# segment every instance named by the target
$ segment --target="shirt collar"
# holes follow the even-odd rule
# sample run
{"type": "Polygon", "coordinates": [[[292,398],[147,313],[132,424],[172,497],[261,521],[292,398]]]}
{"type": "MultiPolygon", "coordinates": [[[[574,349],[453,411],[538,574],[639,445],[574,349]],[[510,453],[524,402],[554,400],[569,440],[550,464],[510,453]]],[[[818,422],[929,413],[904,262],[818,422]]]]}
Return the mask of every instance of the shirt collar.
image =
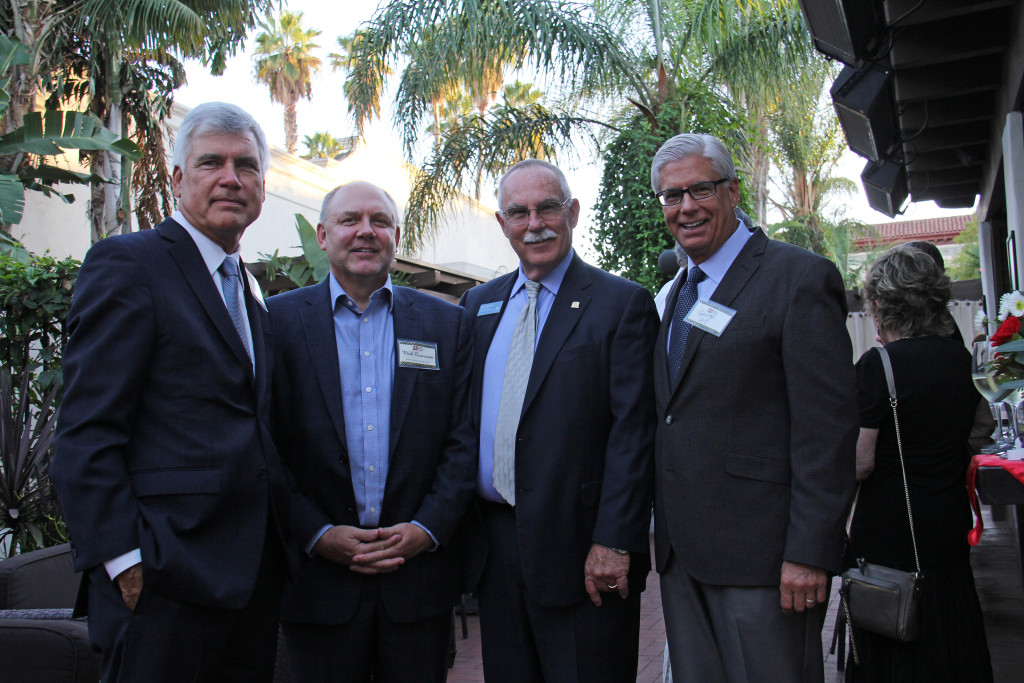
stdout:
{"type": "MultiPolygon", "coordinates": [[[[571,248],[569,252],[566,256],[553,270],[540,280],[542,286],[557,296],[562,281],[575,253],[571,248]]],[[[518,270],[518,276],[515,282],[510,296],[516,295],[528,280],[524,273],[521,264],[518,270]]]]}
{"type": "Polygon", "coordinates": [[[189,223],[181,211],[177,209],[171,218],[180,224],[193,239],[211,275],[218,270],[226,257],[232,257],[240,266],[240,248],[231,254],[227,254],[222,247],[189,223]]]}
{"type": "MultiPolygon", "coordinates": [[[[751,229],[738,213],[739,224],[734,232],[720,248],[704,262],[699,265],[700,270],[711,280],[717,284],[720,283],[751,235],[751,229]]],[[[687,261],[688,269],[696,266],[688,256],[687,261]]]]}
{"type": "MultiPolygon", "coordinates": [[[[385,300],[385,305],[389,314],[393,311],[393,285],[389,274],[383,286],[371,294],[371,303],[376,296],[383,296],[385,300]]],[[[351,300],[340,284],[332,271],[329,276],[330,299],[332,303],[332,311],[336,311],[339,297],[344,296],[348,299],[351,300]]],[[[355,311],[351,307],[345,306],[347,309],[355,311]]]]}

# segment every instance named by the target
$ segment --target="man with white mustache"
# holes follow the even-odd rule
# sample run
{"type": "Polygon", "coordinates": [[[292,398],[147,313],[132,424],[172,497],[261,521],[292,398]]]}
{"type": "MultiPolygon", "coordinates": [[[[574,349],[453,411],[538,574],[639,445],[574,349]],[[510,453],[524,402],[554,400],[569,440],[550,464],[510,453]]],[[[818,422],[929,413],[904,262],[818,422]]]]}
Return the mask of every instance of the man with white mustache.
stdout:
{"type": "Polygon", "coordinates": [[[480,459],[476,486],[477,504],[468,519],[471,529],[467,542],[470,586],[478,586],[484,672],[487,683],[635,681],[637,667],[640,601],[649,568],[649,530],[654,420],[651,357],[658,320],[650,294],[638,285],[585,264],[572,250],[571,237],[581,209],[560,169],[546,162],[528,159],[513,166],[499,182],[497,220],[520,260],[519,270],[468,291],[462,300],[474,323],[475,343],[471,405],[479,430],[480,459]]]}

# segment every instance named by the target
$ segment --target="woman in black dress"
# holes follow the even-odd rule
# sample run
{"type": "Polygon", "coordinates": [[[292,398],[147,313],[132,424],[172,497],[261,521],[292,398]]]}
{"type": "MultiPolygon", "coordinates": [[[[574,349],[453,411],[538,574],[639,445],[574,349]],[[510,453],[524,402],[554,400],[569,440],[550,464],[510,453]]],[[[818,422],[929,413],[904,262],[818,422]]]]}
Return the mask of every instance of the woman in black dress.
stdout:
{"type": "MultiPolygon", "coordinates": [[[[904,643],[855,628],[853,633],[861,664],[849,661],[846,680],[874,683],[888,681],[932,683],[947,681],[951,683],[992,682],[992,672],[981,612],[970,563],[967,533],[973,524],[964,481],[970,457],[967,441],[980,397],[971,382],[971,356],[962,343],[949,339],[951,320],[946,307],[951,294],[950,282],[929,256],[911,247],[899,246],[888,251],[871,266],[865,285],[865,299],[878,329],[878,337],[890,355],[898,402],[898,413],[919,557],[924,580],[920,608],[920,635],[915,642],[904,643]]],[[[892,411],[879,351],[869,348],[857,363],[858,393],[861,427],[857,448],[858,480],[862,481],[850,533],[851,545],[848,559],[853,567],[856,558],[912,572],[915,564],[892,411]]]]}

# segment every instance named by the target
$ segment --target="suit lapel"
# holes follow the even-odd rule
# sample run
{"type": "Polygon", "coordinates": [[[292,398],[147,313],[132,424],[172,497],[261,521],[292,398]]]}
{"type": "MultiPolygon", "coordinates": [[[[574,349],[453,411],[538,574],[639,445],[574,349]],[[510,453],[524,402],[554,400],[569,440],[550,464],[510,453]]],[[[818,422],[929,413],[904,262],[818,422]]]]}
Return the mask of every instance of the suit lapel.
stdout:
{"type": "MultiPolygon", "coordinates": [[[[246,296],[244,298],[252,336],[253,350],[253,357],[255,369],[255,383],[258,398],[266,396],[266,391],[269,380],[268,372],[269,362],[268,351],[272,348],[268,342],[269,334],[269,316],[266,310],[261,306],[256,297],[251,291],[251,287],[257,286],[254,280],[250,282],[247,277],[243,277],[246,296]]],[[[243,263],[242,268],[244,273],[248,274],[243,263]]]]}
{"type": "Polygon", "coordinates": [[[252,378],[252,363],[233,324],[219,292],[194,241],[182,227],[171,219],[167,219],[155,228],[160,235],[169,242],[168,252],[180,270],[211,322],[225,341],[238,361],[248,368],[252,378]]]}
{"type": "Polygon", "coordinates": [[[403,288],[397,286],[393,288],[394,300],[392,313],[396,356],[391,399],[389,459],[394,452],[410,402],[418,373],[430,371],[401,367],[398,362],[397,339],[407,339],[418,341],[423,340],[422,321],[414,315],[412,298],[409,292],[403,288]]]}
{"type": "Polygon", "coordinates": [[[314,371],[330,417],[342,445],[347,449],[341,389],[340,370],[334,326],[333,310],[330,295],[329,279],[325,279],[322,283],[307,289],[305,303],[300,312],[303,330],[314,371]]]}
{"type": "Polygon", "coordinates": [[[478,416],[482,400],[482,388],[485,363],[494,334],[507,306],[513,284],[518,276],[517,270],[481,286],[481,301],[471,313],[474,317],[473,321],[474,337],[474,350],[472,380],[471,385],[472,393],[471,398],[474,409],[478,416]],[[482,305],[495,302],[501,301],[500,310],[493,314],[479,315],[479,309],[482,305]]]}
{"type": "Polygon", "coordinates": [[[585,266],[578,256],[574,255],[560,287],[544,326],[536,350],[523,404],[524,413],[536,395],[559,352],[589,305],[591,297],[583,291],[590,286],[591,280],[585,266]]]}
{"type": "MultiPolygon", "coordinates": [[[[759,266],[759,257],[763,254],[768,237],[758,228],[753,233],[730,266],[721,282],[716,288],[711,298],[715,302],[731,307],[759,266]]],[[[671,388],[672,396],[676,393],[701,343],[708,333],[694,326],[689,332],[677,382],[671,388]]],[[[674,286],[673,291],[678,296],[678,288],[674,286]]],[[[672,302],[674,310],[675,299],[672,302]]]]}

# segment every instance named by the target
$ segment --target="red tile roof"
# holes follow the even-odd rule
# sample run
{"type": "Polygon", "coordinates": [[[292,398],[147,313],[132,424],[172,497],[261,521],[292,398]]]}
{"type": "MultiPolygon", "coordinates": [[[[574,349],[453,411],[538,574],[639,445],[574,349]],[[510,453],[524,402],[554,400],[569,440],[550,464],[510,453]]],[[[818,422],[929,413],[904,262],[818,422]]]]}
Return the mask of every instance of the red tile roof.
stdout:
{"type": "Polygon", "coordinates": [[[937,245],[950,244],[958,234],[964,230],[968,221],[974,219],[974,214],[965,214],[955,216],[884,223],[871,226],[873,235],[857,238],[854,243],[856,249],[863,249],[875,245],[887,246],[916,240],[927,241],[937,245]]]}

